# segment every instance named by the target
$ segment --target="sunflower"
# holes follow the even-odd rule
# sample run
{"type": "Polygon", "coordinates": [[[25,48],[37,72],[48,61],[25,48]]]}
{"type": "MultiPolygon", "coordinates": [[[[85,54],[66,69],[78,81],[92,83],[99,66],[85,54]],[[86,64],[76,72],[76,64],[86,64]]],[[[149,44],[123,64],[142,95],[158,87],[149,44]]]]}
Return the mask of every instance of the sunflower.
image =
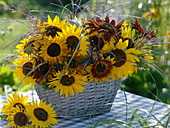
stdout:
{"type": "Polygon", "coordinates": [[[91,19],[87,20],[87,23],[85,23],[85,27],[86,25],[85,29],[89,29],[90,30],[89,34],[94,33],[92,32],[97,32],[103,35],[104,36],[104,40],[109,42],[111,38],[111,36],[117,36],[120,31],[119,29],[120,29],[124,21],[125,20],[123,20],[116,25],[115,24],[115,20],[112,20],[110,23],[110,20],[108,16],[107,17],[106,15],[105,20],[103,20],[98,17],[95,18],[97,19],[91,19]]]}
{"type": "Polygon", "coordinates": [[[59,68],[55,67],[59,65],[60,66],[62,66],[58,64],[60,63],[53,64],[55,65],[51,65],[47,62],[43,62],[45,61],[40,57],[34,59],[36,60],[35,66],[38,66],[35,70],[33,74],[33,78],[37,80],[36,81],[37,83],[41,83],[45,82],[44,83],[48,82],[61,67],[59,68]]]}
{"type": "Polygon", "coordinates": [[[65,28],[67,29],[63,29],[62,33],[59,33],[59,36],[64,39],[65,39],[65,41],[69,50],[74,51],[80,42],[79,49],[78,47],[79,54],[83,55],[87,55],[88,46],[89,42],[87,40],[88,37],[83,34],[82,33],[83,29],[80,27],[76,27],[75,23],[74,25],[67,27],[65,28]]]}
{"type": "Polygon", "coordinates": [[[39,47],[37,45],[37,41],[39,40],[39,36],[33,36],[35,37],[30,36],[28,39],[26,38],[20,41],[20,42],[21,43],[16,46],[17,50],[16,49],[17,53],[20,53],[18,54],[22,56],[24,54],[28,54],[29,55],[38,53],[37,52],[35,48],[35,47],[39,47]]]}
{"type": "Polygon", "coordinates": [[[49,86],[51,87],[51,86],[55,87],[56,86],[55,90],[56,92],[60,91],[60,95],[65,94],[65,95],[67,98],[69,93],[70,95],[74,96],[74,92],[75,90],[78,94],[79,93],[83,92],[84,88],[83,86],[82,88],[82,85],[86,85],[88,83],[84,82],[88,80],[87,79],[86,76],[84,76],[74,73],[70,74],[67,72],[64,74],[61,73],[63,72],[58,72],[57,74],[56,72],[55,78],[50,81],[52,82],[49,82],[49,86]]]}
{"type": "Polygon", "coordinates": [[[50,16],[48,14],[48,20],[47,22],[43,22],[39,21],[37,25],[37,27],[41,30],[39,31],[45,32],[43,33],[47,36],[51,36],[53,39],[57,34],[58,36],[58,32],[62,32],[62,29],[65,29],[68,25],[69,23],[64,20],[60,21],[60,18],[58,16],[54,16],[56,17],[52,20],[50,16]]]}
{"type": "Polygon", "coordinates": [[[3,103],[4,107],[2,110],[3,114],[4,115],[8,115],[8,113],[12,112],[9,110],[13,107],[16,107],[17,106],[24,111],[25,111],[28,104],[27,102],[28,98],[28,96],[25,96],[25,97],[21,94],[15,93],[11,93],[13,94],[8,95],[6,99],[8,103],[3,103]]]}
{"type": "Polygon", "coordinates": [[[58,36],[57,36],[54,38],[50,37],[46,40],[45,38],[42,43],[43,43],[43,47],[41,48],[40,55],[44,60],[45,61],[51,63],[49,64],[54,64],[58,62],[60,59],[60,62],[63,58],[63,56],[67,55],[68,50],[67,45],[64,40],[64,39],[58,36]]]}
{"type": "Polygon", "coordinates": [[[21,43],[16,46],[17,50],[16,51],[21,54],[24,54],[25,53],[30,55],[32,53],[33,49],[33,41],[31,41],[28,39],[24,39],[19,42],[21,43]]]}
{"type": "Polygon", "coordinates": [[[100,82],[101,84],[104,80],[104,82],[109,82],[111,78],[112,80],[116,79],[116,78],[113,71],[113,67],[112,65],[114,64],[113,60],[108,57],[109,58],[98,60],[93,64],[92,64],[86,68],[86,69],[89,74],[87,76],[89,80],[90,81],[94,81],[95,83],[100,82]]]}
{"type": "Polygon", "coordinates": [[[28,107],[28,111],[27,113],[30,118],[30,122],[31,121],[33,126],[35,126],[35,128],[44,128],[49,127],[55,124],[58,124],[58,121],[54,118],[57,117],[56,112],[55,112],[53,107],[51,107],[51,104],[46,104],[46,102],[42,100],[41,99],[38,103],[37,99],[36,101],[32,101],[28,107]]]}
{"type": "Polygon", "coordinates": [[[35,79],[33,79],[33,71],[31,74],[30,72],[34,67],[34,60],[30,57],[23,55],[22,59],[20,56],[20,59],[16,59],[14,62],[15,67],[14,72],[16,78],[19,78],[23,85],[29,84],[33,84],[35,81],[35,79]]]}
{"type": "Polygon", "coordinates": [[[135,63],[140,61],[138,57],[136,56],[139,55],[143,54],[143,52],[139,50],[138,50],[135,48],[131,48],[127,49],[129,41],[130,40],[127,40],[123,42],[121,38],[117,44],[116,43],[116,48],[111,51],[113,55],[112,57],[114,58],[115,63],[113,65],[113,70],[115,75],[119,78],[128,77],[128,75],[133,73],[137,71],[138,67],[137,69],[137,64],[138,63],[135,63]]]}
{"type": "Polygon", "coordinates": [[[7,118],[8,122],[7,126],[8,124],[8,127],[21,128],[22,128],[29,127],[27,128],[31,127],[29,128],[33,127],[29,124],[29,118],[27,114],[25,113],[27,112],[20,111],[22,110],[18,107],[20,106],[18,106],[10,108],[10,113],[7,118]]]}

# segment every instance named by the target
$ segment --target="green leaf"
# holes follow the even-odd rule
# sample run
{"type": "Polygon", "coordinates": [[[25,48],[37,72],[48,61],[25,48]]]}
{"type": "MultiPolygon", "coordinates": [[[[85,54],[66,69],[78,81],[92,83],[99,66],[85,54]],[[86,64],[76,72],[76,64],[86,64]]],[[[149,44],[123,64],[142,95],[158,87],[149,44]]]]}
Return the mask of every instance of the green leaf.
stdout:
{"type": "Polygon", "coordinates": [[[170,125],[170,116],[168,116],[168,118],[164,127],[165,128],[166,128],[170,127],[169,123],[170,125]]]}
{"type": "Polygon", "coordinates": [[[135,109],[133,112],[133,113],[128,124],[131,126],[132,126],[132,123],[135,118],[136,114],[139,109],[135,109]]]}
{"type": "Polygon", "coordinates": [[[83,58],[79,63],[79,65],[89,65],[94,63],[94,59],[91,57],[86,57],[88,58],[83,58]]]}

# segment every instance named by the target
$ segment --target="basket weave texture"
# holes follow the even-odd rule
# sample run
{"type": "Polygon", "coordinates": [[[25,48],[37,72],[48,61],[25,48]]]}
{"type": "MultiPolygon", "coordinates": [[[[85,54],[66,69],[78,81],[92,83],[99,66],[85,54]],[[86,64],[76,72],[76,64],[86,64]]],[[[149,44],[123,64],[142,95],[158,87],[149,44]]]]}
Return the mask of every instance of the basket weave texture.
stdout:
{"type": "Polygon", "coordinates": [[[84,85],[85,89],[82,93],[77,94],[76,92],[74,96],[68,96],[68,98],[59,95],[59,92],[55,92],[54,89],[46,90],[41,86],[42,85],[36,84],[35,87],[36,91],[39,97],[39,98],[44,100],[48,103],[52,103],[52,106],[57,113],[59,117],[69,118],[76,117],[86,116],[95,114],[100,114],[104,113],[109,112],[116,95],[119,88],[120,88],[121,84],[121,80],[113,80],[115,81],[107,82],[103,82],[102,84],[98,83],[90,83],[85,86],[84,85]]]}

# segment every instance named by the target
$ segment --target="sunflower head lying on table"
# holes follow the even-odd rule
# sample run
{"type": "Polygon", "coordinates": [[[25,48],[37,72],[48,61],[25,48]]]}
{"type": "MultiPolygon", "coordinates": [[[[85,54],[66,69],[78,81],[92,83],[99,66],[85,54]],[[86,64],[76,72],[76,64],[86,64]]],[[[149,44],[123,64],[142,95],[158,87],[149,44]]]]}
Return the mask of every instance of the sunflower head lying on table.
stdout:
{"type": "Polygon", "coordinates": [[[6,119],[8,122],[7,126],[9,127],[22,128],[46,128],[58,123],[58,120],[54,117],[57,117],[56,110],[55,112],[53,107],[50,106],[53,104],[46,104],[46,102],[42,100],[39,101],[35,100],[36,101],[32,100],[31,102],[28,102],[28,96],[24,96],[21,94],[13,93],[9,95],[8,95],[6,99],[7,99],[7,103],[3,103],[4,107],[2,110],[2,114],[7,117],[6,118],[6,119]]]}
{"type": "Polygon", "coordinates": [[[111,20],[107,15],[104,20],[98,17],[94,18],[90,18],[85,21],[81,24],[74,22],[63,20],[56,16],[53,21],[49,15],[47,22],[40,21],[39,19],[35,27],[36,27],[37,31],[21,41],[16,47],[17,55],[18,59],[16,59],[14,63],[15,67],[15,72],[16,76],[22,80],[22,84],[32,84],[36,83],[40,84],[46,88],[55,89],[56,92],[60,91],[60,95],[64,95],[67,97],[70,95],[74,95],[75,92],[80,93],[84,91],[84,86],[90,82],[107,82],[111,80],[120,79],[129,75],[137,72],[138,69],[142,69],[143,64],[150,63],[152,58],[152,52],[149,48],[154,42],[156,38],[153,31],[151,32],[146,32],[141,26],[137,20],[135,23],[128,22],[124,20],[117,23],[113,20],[111,20]]]}

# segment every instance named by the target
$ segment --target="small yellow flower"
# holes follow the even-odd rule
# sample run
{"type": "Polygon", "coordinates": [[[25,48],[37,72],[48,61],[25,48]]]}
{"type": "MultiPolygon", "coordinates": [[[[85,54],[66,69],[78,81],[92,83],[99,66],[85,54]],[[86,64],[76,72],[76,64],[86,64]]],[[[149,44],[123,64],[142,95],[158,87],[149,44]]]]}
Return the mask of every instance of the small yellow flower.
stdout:
{"type": "Polygon", "coordinates": [[[156,8],[151,8],[149,12],[147,12],[142,16],[148,19],[152,19],[155,18],[159,16],[159,10],[156,8]]]}
{"type": "Polygon", "coordinates": [[[170,30],[166,32],[166,38],[167,42],[170,42],[170,30]]]}
{"type": "Polygon", "coordinates": [[[157,17],[159,16],[159,10],[156,8],[152,8],[151,7],[150,12],[152,12],[156,18],[157,17]]]}

